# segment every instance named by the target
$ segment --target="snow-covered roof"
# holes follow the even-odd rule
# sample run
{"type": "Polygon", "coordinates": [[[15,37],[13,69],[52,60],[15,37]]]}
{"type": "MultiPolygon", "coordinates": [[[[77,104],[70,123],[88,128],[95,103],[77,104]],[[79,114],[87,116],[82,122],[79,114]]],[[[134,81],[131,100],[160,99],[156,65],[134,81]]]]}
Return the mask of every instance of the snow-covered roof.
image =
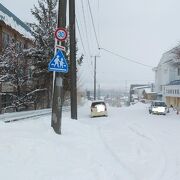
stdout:
{"type": "Polygon", "coordinates": [[[138,96],[139,95],[135,94],[130,95],[133,97],[131,98],[138,98],[138,96]]]}
{"type": "Polygon", "coordinates": [[[151,88],[144,88],[144,91],[147,93],[151,93],[151,91],[152,93],[151,88]]]}
{"type": "Polygon", "coordinates": [[[175,81],[171,81],[168,85],[180,85],[180,80],[173,80],[175,81]]]}
{"type": "Polygon", "coordinates": [[[140,89],[151,88],[147,85],[143,86],[133,87],[133,90],[140,89]]]}
{"type": "Polygon", "coordinates": [[[180,51],[180,46],[178,46],[164,53],[161,59],[160,60],[159,64],[157,65],[165,64],[166,63],[177,62],[178,61],[177,58],[177,54],[174,52],[179,51],[180,51]]]}
{"type": "Polygon", "coordinates": [[[4,21],[3,22],[11,27],[17,31],[25,37],[31,39],[32,39],[31,31],[29,27],[17,17],[11,12],[0,3],[0,21],[4,21]]]}

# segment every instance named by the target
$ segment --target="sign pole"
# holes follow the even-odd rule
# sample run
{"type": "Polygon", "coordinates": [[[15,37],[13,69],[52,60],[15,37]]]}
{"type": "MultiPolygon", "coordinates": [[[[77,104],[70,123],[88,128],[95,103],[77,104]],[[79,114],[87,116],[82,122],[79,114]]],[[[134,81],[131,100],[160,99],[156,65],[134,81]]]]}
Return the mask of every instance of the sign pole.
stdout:
{"type": "MultiPolygon", "coordinates": [[[[63,95],[63,85],[62,87],[63,81],[60,72],[55,72],[54,83],[53,94],[52,111],[51,125],[56,133],[59,134],[61,134],[61,125],[62,113],[63,95]]],[[[67,0],[59,0],[58,15],[58,25],[56,26],[65,28],[66,24],[66,10],[67,0]]],[[[60,44],[63,45],[63,44],[64,43],[60,44]]]]}

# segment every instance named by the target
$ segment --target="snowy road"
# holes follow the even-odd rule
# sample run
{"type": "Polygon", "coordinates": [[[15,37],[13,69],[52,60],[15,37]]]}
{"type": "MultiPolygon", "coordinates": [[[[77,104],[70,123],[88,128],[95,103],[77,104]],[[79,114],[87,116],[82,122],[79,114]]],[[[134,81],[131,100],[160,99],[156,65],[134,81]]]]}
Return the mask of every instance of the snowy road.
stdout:
{"type": "Polygon", "coordinates": [[[148,114],[147,106],[140,104],[127,108],[111,108],[110,114],[108,119],[104,119],[100,120],[95,119],[95,123],[98,128],[98,130],[104,144],[112,156],[122,164],[134,177],[134,179],[143,180],[180,180],[180,131],[180,116],[175,114],[175,112],[171,112],[165,116],[152,115],[148,114]]]}
{"type": "Polygon", "coordinates": [[[0,122],[0,179],[37,180],[100,180],[180,180],[180,115],[176,115],[175,112],[171,112],[165,116],[152,115],[148,114],[147,105],[139,104],[126,108],[113,108],[109,107],[109,117],[93,118],[91,119],[89,115],[89,108],[87,105],[83,107],[79,108],[79,121],[69,119],[69,113],[65,112],[63,116],[62,129],[63,134],[60,136],[56,135],[50,127],[50,116],[34,118],[24,121],[5,124],[6,123],[0,122]]]}

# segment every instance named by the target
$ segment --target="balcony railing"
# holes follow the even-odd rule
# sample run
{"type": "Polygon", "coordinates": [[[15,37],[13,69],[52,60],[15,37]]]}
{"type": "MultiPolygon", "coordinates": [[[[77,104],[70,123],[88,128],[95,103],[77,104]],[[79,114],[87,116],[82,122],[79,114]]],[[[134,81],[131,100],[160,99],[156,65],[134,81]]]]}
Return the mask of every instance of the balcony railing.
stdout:
{"type": "Polygon", "coordinates": [[[164,87],[163,95],[165,96],[180,97],[180,85],[168,85],[164,87]]]}

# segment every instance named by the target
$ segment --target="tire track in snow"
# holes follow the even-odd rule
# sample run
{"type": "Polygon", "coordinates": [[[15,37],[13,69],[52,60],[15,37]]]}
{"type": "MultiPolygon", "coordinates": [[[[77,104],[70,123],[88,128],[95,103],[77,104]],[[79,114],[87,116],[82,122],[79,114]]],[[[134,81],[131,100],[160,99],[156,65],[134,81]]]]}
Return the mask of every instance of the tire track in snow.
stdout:
{"type": "Polygon", "coordinates": [[[97,127],[97,130],[99,134],[99,136],[104,146],[108,153],[112,156],[113,160],[119,164],[127,173],[128,171],[128,173],[131,177],[131,179],[136,180],[138,180],[135,173],[127,166],[121,161],[116,153],[113,152],[115,151],[113,151],[105,140],[105,139],[102,134],[101,129],[100,127],[97,127]]]}
{"type": "MultiPolygon", "coordinates": [[[[160,143],[156,140],[155,141],[155,137],[149,133],[148,134],[143,132],[142,128],[137,124],[134,123],[132,126],[132,124],[128,124],[126,125],[127,127],[130,131],[138,136],[147,140],[150,141],[156,145],[155,147],[158,147],[159,155],[161,155],[162,161],[161,159],[162,164],[161,169],[160,167],[157,172],[153,177],[152,175],[152,180],[158,180],[162,179],[166,171],[167,167],[167,162],[165,153],[160,143]]],[[[107,142],[104,137],[102,131],[100,127],[97,127],[97,131],[99,132],[99,136],[102,141],[105,148],[111,155],[116,162],[119,163],[121,167],[122,167],[134,177],[134,180],[138,180],[137,174],[131,170],[131,168],[126,165],[119,157],[107,142]]]]}
{"type": "Polygon", "coordinates": [[[134,123],[133,124],[129,124],[127,127],[131,130],[131,132],[135,133],[136,135],[141,137],[142,138],[146,139],[150,141],[156,145],[155,147],[158,147],[160,153],[158,154],[160,154],[162,158],[162,162],[163,166],[157,173],[156,177],[152,178],[158,180],[159,180],[160,178],[161,180],[164,175],[167,169],[167,164],[166,155],[163,149],[161,143],[156,140],[154,139],[156,139],[153,135],[146,131],[146,132],[147,133],[143,132],[143,128],[139,126],[141,125],[134,123]]]}
{"type": "MultiPolygon", "coordinates": [[[[126,109],[124,112],[125,113],[124,116],[123,115],[121,116],[126,118],[124,119],[128,119],[130,121],[124,121],[123,120],[125,129],[126,127],[133,133],[142,138],[146,139],[150,141],[156,145],[155,147],[158,147],[159,153],[159,155],[162,159],[162,166],[163,167],[159,168],[159,172],[158,172],[149,180],[162,180],[166,172],[167,168],[167,157],[165,152],[163,148],[161,143],[151,134],[153,133],[148,132],[146,127],[145,132],[144,129],[141,125],[137,123],[138,121],[135,122],[132,115],[133,112],[134,117],[141,119],[142,118],[141,114],[145,115],[144,114],[144,110],[143,108],[143,113],[140,113],[139,108],[137,110],[135,109],[131,109],[134,111],[131,113],[127,113],[126,109]],[[132,123],[129,123],[130,122],[132,123]]],[[[141,108],[140,110],[142,110],[141,108]]],[[[144,117],[143,118],[144,120],[144,117]]]]}

